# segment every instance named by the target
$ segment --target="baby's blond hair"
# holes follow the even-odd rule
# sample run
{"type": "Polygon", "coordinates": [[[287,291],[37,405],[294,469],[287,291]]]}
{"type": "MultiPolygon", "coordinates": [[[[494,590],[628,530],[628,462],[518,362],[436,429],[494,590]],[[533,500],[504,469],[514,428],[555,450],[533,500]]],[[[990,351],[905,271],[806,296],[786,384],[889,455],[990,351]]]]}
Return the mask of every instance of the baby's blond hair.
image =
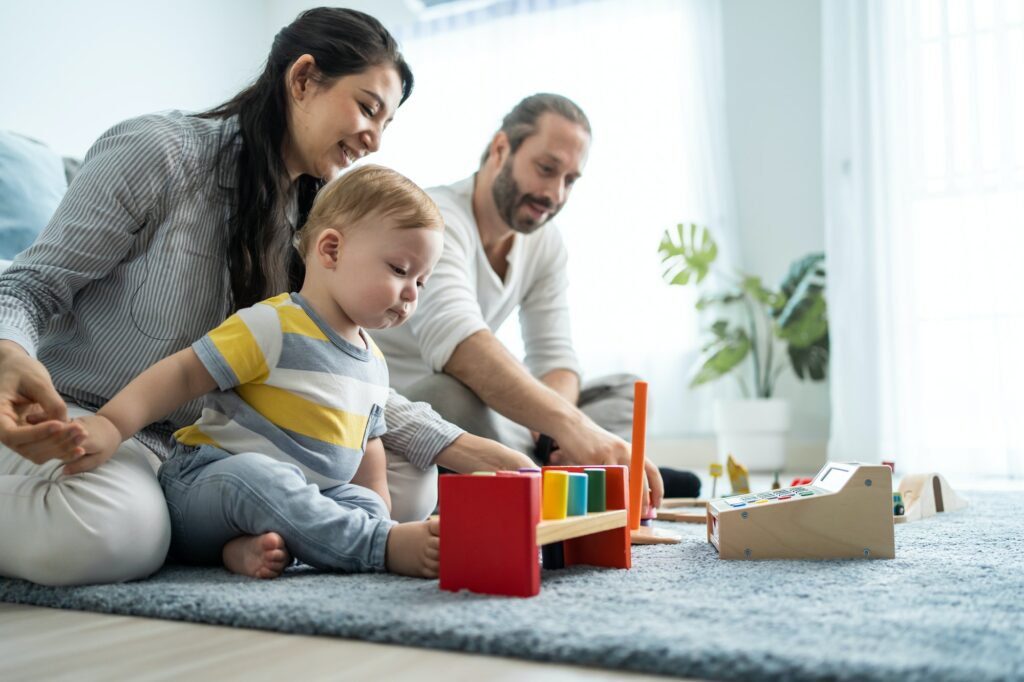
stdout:
{"type": "Polygon", "coordinates": [[[394,170],[373,164],[359,167],[329,182],[318,192],[305,224],[296,234],[296,248],[303,259],[323,229],[331,228],[344,232],[349,226],[371,214],[394,217],[402,228],[443,229],[444,223],[436,204],[418,185],[394,170]]]}

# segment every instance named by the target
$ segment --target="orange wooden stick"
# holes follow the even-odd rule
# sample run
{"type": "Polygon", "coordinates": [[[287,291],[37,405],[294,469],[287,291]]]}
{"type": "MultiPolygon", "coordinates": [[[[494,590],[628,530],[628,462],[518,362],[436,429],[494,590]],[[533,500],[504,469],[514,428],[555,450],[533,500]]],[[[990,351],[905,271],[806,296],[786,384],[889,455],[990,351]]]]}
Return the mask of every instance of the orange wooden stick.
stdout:
{"type": "Polygon", "coordinates": [[[634,389],[634,406],[632,448],[629,481],[630,498],[629,503],[629,520],[631,529],[636,530],[640,528],[642,486],[644,469],[647,402],[648,383],[643,381],[636,381],[634,389]]]}

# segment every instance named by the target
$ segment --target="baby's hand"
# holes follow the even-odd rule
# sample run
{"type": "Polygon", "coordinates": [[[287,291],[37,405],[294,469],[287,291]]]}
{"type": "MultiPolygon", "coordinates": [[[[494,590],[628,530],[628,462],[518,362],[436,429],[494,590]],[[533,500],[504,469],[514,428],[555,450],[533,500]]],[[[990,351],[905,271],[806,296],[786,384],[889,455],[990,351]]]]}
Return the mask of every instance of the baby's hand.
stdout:
{"type": "Polygon", "coordinates": [[[81,443],[82,455],[64,467],[64,475],[72,475],[89,471],[96,468],[108,460],[116,451],[123,441],[120,433],[113,423],[104,417],[97,415],[90,415],[73,420],[72,427],[80,429],[84,434],[84,439],[81,443]]]}

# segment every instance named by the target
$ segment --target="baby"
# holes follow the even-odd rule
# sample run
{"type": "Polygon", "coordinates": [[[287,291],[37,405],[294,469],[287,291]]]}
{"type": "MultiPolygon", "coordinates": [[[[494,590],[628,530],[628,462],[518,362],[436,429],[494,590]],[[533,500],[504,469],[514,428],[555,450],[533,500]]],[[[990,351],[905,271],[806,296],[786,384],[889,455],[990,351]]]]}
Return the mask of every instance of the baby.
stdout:
{"type": "Polygon", "coordinates": [[[386,570],[404,575],[436,577],[439,566],[439,530],[436,520],[397,524],[391,520],[384,451],[380,437],[386,430],[384,411],[389,393],[387,365],[381,353],[364,330],[399,326],[415,312],[418,295],[443,251],[443,221],[434,203],[418,186],[394,171],[373,165],[360,167],[327,184],[318,194],[305,225],[296,236],[307,270],[299,293],[282,294],[237,312],[193,345],[155,364],[125,387],[96,414],[79,420],[88,434],[83,446],[87,454],[111,454],[124,440],[188,402],[205,395],[200,420],[174,433],[174,451],[158,472],[172,522],[171,557],[189,563],[222,563],[232,572],[260,578],[276,578],[294,557],[315,567],[353,571],[386,570]]]}

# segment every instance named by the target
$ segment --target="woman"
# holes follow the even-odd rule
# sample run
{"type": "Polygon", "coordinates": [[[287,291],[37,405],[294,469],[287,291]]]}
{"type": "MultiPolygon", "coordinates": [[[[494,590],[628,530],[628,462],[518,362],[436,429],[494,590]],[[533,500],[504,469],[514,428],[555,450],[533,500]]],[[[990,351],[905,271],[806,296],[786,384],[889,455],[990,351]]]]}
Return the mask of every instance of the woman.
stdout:
{"type": "MultiPolygon", "coordinates": [[[[292,245],[293,232],[302,224],[317,188],[357,159],[377,150],[388,122],[412,91],[413,77],[390,34],[372,17],[352,10],[321,8],[307,11],[277,35],[264,72],[256,83],[222,106],[198,116],[177,113],[141,117],[118,124],[97,141],[46,229],[0,279],[0,444],[0,553],[0,575],[49,584],[109,582],[144,577],[162,565],[169,541],[169,521],[155,473],[173,431],[198,417],[198,404],[189,404],[126,443],[107,461],[82,456],[80,431],[66,420],[95,410],[149,364],[188,345],[237,309],[296,286],[303,269],[292,245]]],[[[441,420],[424,403],[413,404],[392,393],[387,409],[390,486],[397,520],[426,517],[436,498],[434,462],[457,470],[527,466],[526,458],[490,441],[476,438],[441,420]]]]}

